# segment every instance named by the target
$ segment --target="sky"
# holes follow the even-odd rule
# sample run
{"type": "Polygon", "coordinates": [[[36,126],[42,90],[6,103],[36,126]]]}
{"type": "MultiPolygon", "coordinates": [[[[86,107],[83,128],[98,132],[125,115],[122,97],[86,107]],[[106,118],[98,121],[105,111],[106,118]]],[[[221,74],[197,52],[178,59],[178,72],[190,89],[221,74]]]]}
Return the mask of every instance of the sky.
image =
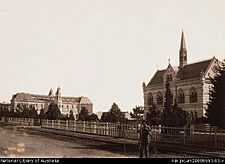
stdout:
{"type": "Polygon", "coordinates": [[[94,104],[93,112],[108,111],[113,103],[117,103],[122,111],[131,111],[136,105],[143,106],[142,82],[148,83],[157,69],[166,69],[169,59],[172,66],[177,66],[179,62],[179,50],[182,29],[184,32],[188,56],[188,63],[195,62],[215,57],[221,60],[225,58],[225,0],[219,0],[100,0],[0,0],[0,102],[10,102],[13,94],[21,92],[47,95],[51,87],[55,91],[59,85],[62,91],[62,96],[88,96],[94,104]]]}

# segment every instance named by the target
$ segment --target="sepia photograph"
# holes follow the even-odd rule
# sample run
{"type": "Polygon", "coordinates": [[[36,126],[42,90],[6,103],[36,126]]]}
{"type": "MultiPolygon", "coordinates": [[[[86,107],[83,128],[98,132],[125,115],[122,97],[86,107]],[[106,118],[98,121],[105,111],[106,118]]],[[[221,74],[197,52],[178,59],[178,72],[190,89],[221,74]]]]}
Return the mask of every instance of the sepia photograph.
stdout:
{"type": "Polygon", "coordinates": [[[0,0],[0,163],[59,163],[71,159],[133,159],[148,158],[148,160],[165,160],[170,163],[225,163],[225,0],[219,0],[52,0],[0,0]]]}

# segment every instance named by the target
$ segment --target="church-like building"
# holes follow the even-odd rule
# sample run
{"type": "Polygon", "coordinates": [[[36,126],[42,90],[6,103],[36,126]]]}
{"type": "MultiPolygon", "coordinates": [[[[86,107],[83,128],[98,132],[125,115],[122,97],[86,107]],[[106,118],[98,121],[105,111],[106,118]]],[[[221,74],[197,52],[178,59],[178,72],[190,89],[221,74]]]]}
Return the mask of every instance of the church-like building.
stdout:
{"type": "Polygon", "coordinates": [[[82,97],[75,97],[61,96],[61,89],[62,88],[58,87],[56,93],[54,94],[52,89],[51,88],[48,95],[42,95],[26,93],[18,93],[13,95],[11,101],[11,109],[13,109],[15,111],[18,104],[20,104],[33,105],[37,111],[39,113],[41,109],[45,109],[46,112],[50,103],[55,102],[58,106],[62,114],[66,115],[67,114],[69,115],[70,110],[72,110],[75,117],[80,112],[82,108],[86,108],[90,114],[91,113],[93,112],[93,104],[89,98],[81,96],[82,97]]]}
{"type": "Polygon", "coordinates": [[[200,117],[205,116],[205,109],[209,100],[209,92],[211,85],[209,77],[214,77],[217,72],[219,67],[220,61],[214,57],[210,59],[188,64],[187,59],[188,56],[185,41],[183,30],[182,32],[181,41],[179,55],[179,66],[173,66],[169,63],[166,69],[161,70],[157,70],[147,85],[144,82],[142,86],[143,88],[144,100],[145,118],[148,111],[148,107],[154,103],[162,112],[164,105],[164,97],[166,80],[170,82],[170,88],[173,95],[173,99],[178,103],[178,106],[187,111],[190,115],[192,120],[200,117]]]}

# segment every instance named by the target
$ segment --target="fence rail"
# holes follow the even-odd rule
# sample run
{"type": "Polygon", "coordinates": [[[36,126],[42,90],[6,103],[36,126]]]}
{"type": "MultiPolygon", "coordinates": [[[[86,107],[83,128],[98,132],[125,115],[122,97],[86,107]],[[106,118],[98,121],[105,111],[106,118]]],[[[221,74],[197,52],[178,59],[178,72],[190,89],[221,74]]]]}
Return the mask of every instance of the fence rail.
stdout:
{"type": "MultiPolygon", "coordinates": [[[[225,149],[225,131],[216,129],[217,128],[212,128],[212,130],[207,130],[198,129],[193,127],[176,128],[156,126],[151,126],[152,130],[152,134],[153,136],[151,140],[157,143],[158,142],[164,143],[179,144],[195,146],[208,148],[225,149]]],[[[95,122],[90,122],[70,120],[64,121],[66,120],[50,120],[44,119],[40,121],[43,128],[47,128],[63,130],[70,131],[86,133],[90,134],[110,136],[115,137],[135,140],[139,140],[139,125],[134,123],[132,124],[115,123],[95,122]]],[[[29,118],[22,118],[8,117],[6,120],[13,123],[24,125],[33,125],[40,120],[29,118]]]]}

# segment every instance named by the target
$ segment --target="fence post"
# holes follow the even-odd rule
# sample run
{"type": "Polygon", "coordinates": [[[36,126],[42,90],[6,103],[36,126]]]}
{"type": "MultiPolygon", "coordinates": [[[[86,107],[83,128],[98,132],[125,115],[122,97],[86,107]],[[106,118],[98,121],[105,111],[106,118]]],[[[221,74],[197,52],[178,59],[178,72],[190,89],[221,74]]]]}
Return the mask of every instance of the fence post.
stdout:
{"type": "Polygon", "coordinates": [[[109,135],[109,123],[107,121],[106,126],[106,135],[109,135]]]}
{"type": "Polygon", "coordinates": [[[93,122],[93,133],[96,134],[96,122],[93,122]]]}
{"type": "Polygon", "coordinates": [[[215,147],[216,149],[218,145],[217,144],[217,130],[218,129],[214,128],[214,137],[215,147]]]}
{"type": "Polygon", "coordinates": [[[185,145],[186,143],[186,128],[185,125],[183,131],[184,129],[184,141],[183,139],[185,145]]]}
{"type": "Polygon", "coordinates": [[[60,120],[57,120],[58,125],[58,129],[62,129],[60,127],[60,120]]]}
{"type": "Polygon", "coordinates": [[[68,120],[66,120],[66,128],[64,129],[68,130],[68,120]]]}
{"type": "Polygon", "coordinates": [[[53,120],[51,120],[51,125],[53,130],[53,120]]]}
{"type": "Polygon", "coordinates": [[[83,132],[85,132],[85,121],[83,121],[83,132]]]}
{"type": "Polygon", "coordinates": [[[73,131],[76,131],[76,120],[74,120],[73,123],[73,131]]]}

